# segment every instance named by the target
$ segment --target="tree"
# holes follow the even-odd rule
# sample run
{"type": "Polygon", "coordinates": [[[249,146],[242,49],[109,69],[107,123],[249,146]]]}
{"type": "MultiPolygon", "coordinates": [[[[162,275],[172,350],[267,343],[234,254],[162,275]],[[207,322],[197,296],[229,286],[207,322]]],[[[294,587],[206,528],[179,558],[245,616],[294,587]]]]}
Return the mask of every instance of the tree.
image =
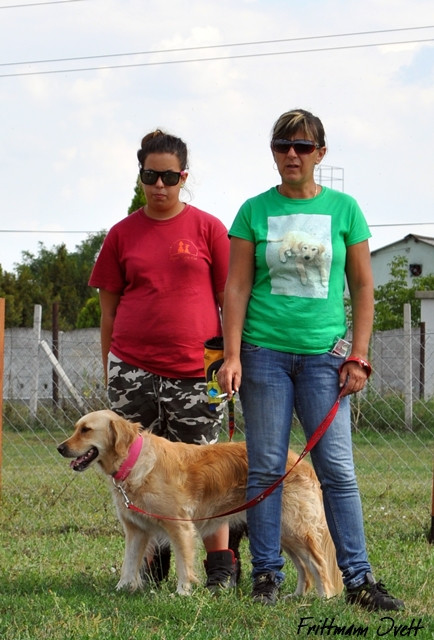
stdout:
{"type": "Polygon", "coordinates": [[[135,187],[134,191],[134,195],[132,201],[128,210],[128,215],[129,215],[143,206],[146,205],[146,197],[141,183],[140,176],[138,176],[135,187]]]}
{"type": "Polygon", "coordinates": [[[418,326],[420,321],[420,300],[416,299],[415,292],[425,290],[434,290],[434,275],[418,277],[413,279],[413,285],[409,288],[407,283],[408,265],[408,261],[406,257],[402,256],[395,256],[389,264],[390,270],[390,280],[386,283],[377,287],[374,292],[375,304],[374,330],[385,330],[398,328],[402,328],[403,324],[403,307],[405,303],[411,303],[411,310],[412,326],[418,326]]]}
{"type": "Polygon", "coordinates": [[[0,297],[5,298],[5,326],[7,327],[20,326],[23,307],[26,303],[23,295],[19,295],[17,277],[14,273],[5,272],[4,273],[0,266],[0,297]]]}
{"type": "Polygon", "coordinates": [[[94,295],[86,300],[85,304],[81,309],[78,315],[76,326],[77,329],[89,328],[98,327],[100,324],[101,311],[99,299],[99,295],[94,295]]]}
{"type": "MultiPolygon", "coordinates": [[[[98,296],[95,289],[89,287],[87,283],[98,252],[106,234],[104,230],[90,236],[76,247],[76,251],[69,253],[63,243],[48,250],[43,243],[39,243],[39,249],[36,255],[26,251],[22,252],[22,262],[16,266],[15,273],[4,272],[0,267],[0,296],[6,299],[5,320],[6,327],[31,327],[33,323],[34,305],[39,303],[42,307],[42,327],[50,330],[52,322],[52,303],[59,302],[59,329],[64,330],[95,326],[100,326],[100,310],[98,296]]],[[[138,175],[128,215],[146,204],[146,198],[138,175]]]]}
{"type": "Polygon", "coordinates": [[[0,272],[0,295],[6,298],[6,327],[30,327],[33,323],[34,304],[41,304],[43,313],[42,320],[42,327],[50,330],[52,322],[51,308],[54,302],[59,302],[59,329],[68,330],[75,328],[80,310],[85,306],[87,299],[95,296],[95,290],[89,287],[87,283],[97,254],[101,246],[106,232],[102,231],[89,237],[70,254],[64,244],[48,249],[40,242],[38,255],[27,252],[22,252],[23,262],[16,267],[16,273],[0,272]]]}

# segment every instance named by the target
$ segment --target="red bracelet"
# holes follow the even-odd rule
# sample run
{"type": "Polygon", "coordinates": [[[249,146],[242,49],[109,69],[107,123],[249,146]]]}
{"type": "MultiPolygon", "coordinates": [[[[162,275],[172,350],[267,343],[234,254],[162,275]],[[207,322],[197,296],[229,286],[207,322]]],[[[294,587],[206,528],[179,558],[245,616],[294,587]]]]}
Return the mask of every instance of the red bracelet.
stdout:
{"type": "Polygon", "coordinates": [[[368,361],[358,357],[354,356],[349,356],[345,361],[340,367],[340,371],[342,370],[343,366],[349,362],[355,362],[364,369],[367,375],[368,379],[371,374],[372,370],[372,366],[371,365],[368,361]]]}

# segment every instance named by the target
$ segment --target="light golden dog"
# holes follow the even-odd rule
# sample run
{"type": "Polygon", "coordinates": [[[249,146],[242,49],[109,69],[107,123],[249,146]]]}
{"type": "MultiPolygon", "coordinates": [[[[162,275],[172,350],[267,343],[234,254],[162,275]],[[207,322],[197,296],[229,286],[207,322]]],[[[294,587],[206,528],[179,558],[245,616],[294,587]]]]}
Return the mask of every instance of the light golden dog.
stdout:
{"type": "MultiPolygon", "coordinates": [[[[126,507],[124,496],[111,479],[110,485],[118,516],[125,531],[125,556],[117,589],[128,588],[133,591],[142,586],[140,571],[145,554],[151,552],[155,541],[169,540],[173,547],[178,580],[177,593],[188,594],[192,583],[198,582],[194,570],[197,532],[202,537],[210,535],[221,525],[222,519],[212,517],[245,504],[246,494],[247,461],[245,443],[221,443],[201,446],[169,441],[141,429],[141,425],[129,422],[110,410],[101,410],[84,415],[76,424],[74,434],[57,447],[62,456],[75,459],[70,463],[73,470],[82,471],[96,463],[108,477],[114,476],[128,456],[130,447],[140,432],[143,439],[143,444],[138,458],[125,480],[118,483],[133,505],[148,513],[170,517],[165,519],[139,513],[126,507]]],[[[284,480],[281,541],[282,547],[292,559],[298,571],[298,582],[294,595],[303,595],[314,583],[320,596],[330,597],[341,592],[342,582],[336,561],[335,549],[326,524],[320,486],[312,467],[303,459],[284,480]]],[[[245,511],[223,518],[234,522],[245,521],[245,511]]],[[[298,456],[290,452],[287,465],[293,465],[298,456]]]]}
{"type": "Polygon", "coordinates": [[[288,232],[282,238],[276,241],[282,243],[279,249],[279,258],[281,262],[285,263],[288,257],[295,256],[296,267],[302,284],[306,285],[308,281],[306,266],[313,265],[318,269],[320,276],[321,284],[327,287],[328,275],[324,256],[326,247],[315,238],[306,233],[298,231],[299,232],[288,232]]]}

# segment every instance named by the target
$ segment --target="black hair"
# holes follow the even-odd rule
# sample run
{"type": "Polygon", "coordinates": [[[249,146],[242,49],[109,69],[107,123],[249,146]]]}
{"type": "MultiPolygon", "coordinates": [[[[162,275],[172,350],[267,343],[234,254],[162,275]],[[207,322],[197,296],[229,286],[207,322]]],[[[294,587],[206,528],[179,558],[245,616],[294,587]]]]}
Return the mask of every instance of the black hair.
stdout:
{"type": "Polygon", "coordinates": [[[144,136],[141,142],[141,147],[137,152],[137,156],[141,168],[143,168],[146,158],[149,154],[156,153],[168,153],[176,155],[179,161],[181,171],[185,171],[188,167],[188,153],[186,144],[179,138],[165,133],[159,129],[158,129],[144,136]]]}

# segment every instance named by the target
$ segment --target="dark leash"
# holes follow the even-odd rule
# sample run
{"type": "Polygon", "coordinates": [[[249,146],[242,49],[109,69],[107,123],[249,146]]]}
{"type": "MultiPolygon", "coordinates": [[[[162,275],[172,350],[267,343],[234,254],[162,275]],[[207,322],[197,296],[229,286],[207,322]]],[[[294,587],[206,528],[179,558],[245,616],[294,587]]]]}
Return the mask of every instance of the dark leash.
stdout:
{"type": "Polygon", "coordinates": [[[258,504],[272,493],[286,478],[303,458],[311,451],[327,430],[334,418],[338,410],[344,392],[344,388],[342,388],[333,406],[312,435],[306,445],[299,457],[289,470],[269,487],[252,499],[236,508],[213,516],[198,518],[180,518],[156,514],[147,512],[134,505],[129,499],[122,487],[113,480],[114,485],[122,495],[126,507],[131,510],[144,515],[161,520],[198,522],[232,515],[246,510],[258,504]]]}

